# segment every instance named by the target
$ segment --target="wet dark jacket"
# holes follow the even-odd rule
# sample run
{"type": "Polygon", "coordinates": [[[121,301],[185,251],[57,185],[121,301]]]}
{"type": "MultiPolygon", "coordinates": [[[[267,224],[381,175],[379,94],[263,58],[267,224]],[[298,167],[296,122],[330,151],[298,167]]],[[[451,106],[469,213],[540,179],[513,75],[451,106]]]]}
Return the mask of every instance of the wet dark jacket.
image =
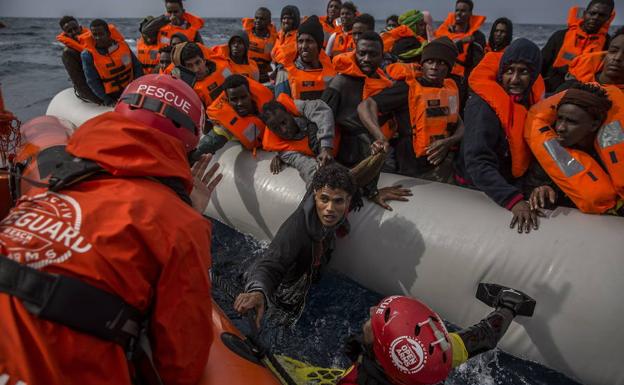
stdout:
{"type": "Polygon", "coordinates": [[[71,48],[66,47],[63,51],[62,56],[62,61],[73,85],[75,92],[79,98],[97,104],[101,104],[102,100],[96,96],[88,85],[82,66],[81,53],[71,48]]]}

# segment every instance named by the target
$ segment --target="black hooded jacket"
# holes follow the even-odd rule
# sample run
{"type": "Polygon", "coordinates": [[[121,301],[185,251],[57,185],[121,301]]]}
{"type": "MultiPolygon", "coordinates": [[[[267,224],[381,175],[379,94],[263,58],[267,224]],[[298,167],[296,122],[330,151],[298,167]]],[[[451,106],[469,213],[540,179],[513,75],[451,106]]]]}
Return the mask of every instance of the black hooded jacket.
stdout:
{"type": "Polygon", "coordinates": [[[246,32],[242,30],[238,30],[233,33],[228,41],[228,49],[230,49],[230,45],[233,39],[237,37],[241,39],[244,45],[245,49],[244,56],[243,54],[244,59],[244,63],[242,64],[248,64],[248,53],[250,44],[249,39],[249,38],[246,32]]]}
{"type": "Polygon", "coordinates": [[[501,51],[510,45],[513,39],[513,25],[512,21],[504,17],[502,17],[495,20],[492,26],[488,39],[488,44],[491,49],[495,52],[501,51]],[[504,24],[507,28],[508,34],[505,40],[501,46],[496,46],[494,39],[494,35],[496,28],[499,24],[504,24]]]}

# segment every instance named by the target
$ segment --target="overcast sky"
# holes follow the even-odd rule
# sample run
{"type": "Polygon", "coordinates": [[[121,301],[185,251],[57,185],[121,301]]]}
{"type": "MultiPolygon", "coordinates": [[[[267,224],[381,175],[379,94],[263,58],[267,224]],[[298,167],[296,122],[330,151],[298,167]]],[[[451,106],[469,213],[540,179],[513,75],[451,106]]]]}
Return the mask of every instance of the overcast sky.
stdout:
{"type": "MultiPolygon", "coordinates": [[[[121,17],[140,17],[162,13],[164,6],[162,0],[0,0],[0,17],[59,17],[65,14],[72,14],[78,17],[100,18],[121,17]]],[[[564,24],[568,8],[579,3],[573,0],[475,0],[475,13],[486,15],[490,21],[501,16],[506,16],[518,23],[553,24],[564,24]]],[[[258,6],[268,6],[277,17],[283,5],[290,4],[299,6],[303,15],[316,14],[324,14],[326,0],[186,0],[186,9],[203,17],[237,17],[252,16],[258,6]]],[[[361,11],[371,13],[378,19],[382,19],[391,14],[414,8],[430,10],[435,20],[442,20],[453,7],[454,0],[356,0],[355,2],[361,11]]],[[[620,26],[624,21],[624,0],[615,0],[617,16],[615,24],[620,26]]]]}

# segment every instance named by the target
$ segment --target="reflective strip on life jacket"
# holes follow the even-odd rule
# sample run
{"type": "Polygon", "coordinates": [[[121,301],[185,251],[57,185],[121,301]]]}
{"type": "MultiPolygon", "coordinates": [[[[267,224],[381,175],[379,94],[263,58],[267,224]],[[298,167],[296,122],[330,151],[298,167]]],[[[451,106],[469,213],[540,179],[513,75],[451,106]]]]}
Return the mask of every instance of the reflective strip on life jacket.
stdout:
{"type": "MultiPolygon", "coordinates": [[[[449,28],[455,24],[455,13],[451,12],[447,17],[443,24],[436,30],[435,35],[436,38],[446,36],[455,42],[464,38],[464,37],[471,36],[480,29],[486,20],[486,16],[472,15],[469,24],[469,30],[465,32],[451,32],[449,28]]],[[[452,70],[452,73],[460,76],[464,76],[465,68],[461,63],[465,63],[467,59],[467,56],[470,43],[465,43],[461,46],[463,47],[462,52],[458,55],[456,63],[452,70]]]]}
{"type": "Polygon", "coordinates": [[[148,74],[152,73],[154,69],[159,63],[159,48],[158,44],[147,45],[142,37],[137,40],[137,59],[141,62],[144,74],[148,74]]]}
{"type": "Polygon", "coordinates": [[[319,51],[319,58],[322,68],[318,69],[306,70],[299,69],[294,62],[290,63],[285,66],[288,76],[288,80],[290,87],[291,95],[294,99],[307,100],[320,99],[321,95],[331,80],[336,74],[333,64],[324,51],[319,51]]]}
{"type": "Polygon", "coordinates": [[[95,67],[102,82],[106,94],[113,94],[122,91],[130,82],[134,78],[133,73],[132,53],[129,47],[125,41],[116,40],[114,45],[110,47],[107,54],[101,54],[95,46],[92,36],[88,41],[86,49],[92,54],[95,67]]]}
{"type": "Polygon", "coordinates": [[[259,61],[267,63],[271,63],[271,51],[273,50],[277,36],[277,32],[272,23],[268,28],[269,32],[269,37],[259,37],[253,33],[254,25],[254,19],[250,18],[243,18],[242,21],[243,30],[245,30],[249,38],[249,57],[256,61],[259,61]]]}

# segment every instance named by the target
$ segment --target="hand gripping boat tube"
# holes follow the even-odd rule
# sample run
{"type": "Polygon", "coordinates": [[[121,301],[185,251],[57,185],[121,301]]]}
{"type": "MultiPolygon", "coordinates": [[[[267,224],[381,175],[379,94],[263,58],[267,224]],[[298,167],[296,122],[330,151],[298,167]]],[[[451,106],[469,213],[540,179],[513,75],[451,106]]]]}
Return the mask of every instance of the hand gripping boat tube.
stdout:
{"type": "MultiPolygon", "coordinates": [[[[481,192],[397,175],[381,174],[379,186],[399,184],[411,189],[414,195],[409,202],[391,202],[394,211],[388,211],[367,202],[361,211],[350,214],[351,232],[347,237],[338,240],[331,266],[369,288],[385,295],[402,294],[418,297],[451,323],[464,326],[476,323],[489,309],[473,298],[481,281],[519,289],[538,303],[531,318],[517,317],[498,346],[514,355],[539,362],[579,380],[586,385],[624,385],[624,366],[620,364],[624,335],[620,325],[624,316],[621,295],[624,291],[624,253],[622,245],[624,218],[581,214],[577,209],[558,208],[542,220],[540,229],[529,234],[519,234],[509,229],[510,212],[496,205],[481,192]]],[[[295,210],[305,191],[304,184],[294,169],[288,168],[277,176],[270,173],[269,166],[272,155],[260,151],[256,158],[233,142],[216,154],[224,177],[214,193],[206,214],[260,240],[272,239],[283,221],[295,210]]],[[[78,124],[97,114],[97,110],[76,99],[72,92],[62,91],[50,104],[48,114],[58,115],[78,124]]]]}

